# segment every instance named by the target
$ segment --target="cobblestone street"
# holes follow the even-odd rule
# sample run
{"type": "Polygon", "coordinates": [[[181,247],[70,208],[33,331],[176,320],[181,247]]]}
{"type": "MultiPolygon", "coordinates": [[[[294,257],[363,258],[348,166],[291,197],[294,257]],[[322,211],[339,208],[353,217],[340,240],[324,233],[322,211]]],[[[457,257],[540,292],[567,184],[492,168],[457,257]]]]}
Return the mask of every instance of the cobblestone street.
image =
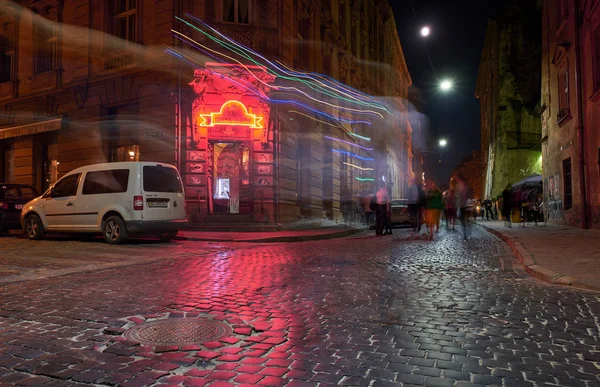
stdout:
{"type": "MultiPolygon", "coordinates": [[[[32,242],[16,237],[0,238],[0,384],[35,386],[118,385],[223,386],[233,385],[294,386],[540,386],[600,386],[600,294],[544,283],[522,272],[506,243],[476,227],[470,240],[464,242],[458,232],[443,231],[433,241],[409,240],[407,231],[397,230],[394,237],[355,236],[342,239],[295,243],[217,243],[182,241],[166,244],[144,241],[121,246],[71,239],[32,242]],[[143,345],[125,333],[129,329],[169,319],[176,321],[207,318],[225,325],[226,335],[204,344],[143,345]]],[[[163,332],[175,337],[199,333],[195,332],[163,332]]]]}

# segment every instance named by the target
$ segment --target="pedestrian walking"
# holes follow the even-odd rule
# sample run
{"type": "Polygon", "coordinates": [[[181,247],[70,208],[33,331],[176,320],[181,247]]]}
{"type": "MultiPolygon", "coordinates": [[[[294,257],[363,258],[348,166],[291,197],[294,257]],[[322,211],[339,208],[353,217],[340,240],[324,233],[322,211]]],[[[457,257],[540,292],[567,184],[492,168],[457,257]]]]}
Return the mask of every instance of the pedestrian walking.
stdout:
{"type": "Polygon", "coordinates": [[[376,205],[377,203],[376,212],[376,225],[375,227],[376,235],[379,236],[383,235],[383,231],[385,222],[387,203],[389,200],[386,184],[384,182],[380,187],[376,194],[376,205]]]}
{"type": "Polygon", "coordinates": [[[386,204],[385,207],[385,223],[384,221],[385,229],[383,235],[392,235],[392,230],[391,209],[391,202],[389,198],[389,196],[386,204]]]}
{"type": "Polygon", "coordinates": [[[457,182],[456,186],[457,208],[459,212],[459,217],[463,231],[463,239],[467,240],[469,232],[470,224],[469,215],[467,206],[469,197],[469,188],[466,183],[465,179],[461,175],[456,177],[457,182]]]}
{"type": "Polygon", "coordinates": [[[424,205],[425,199],[425,194],[422,186],[415,177],[413,178],[409,187],[408,192],[408,207],[412,229],[413,234],[418,237],[421,229],[422,221],[422,210],[424,205]]]}
{"type": "Polygon", "coordinates": [[[510,190],[511,186],[512,185],[508,184],[502,193],[502,201],[503,199],[502,208],[502,216],[504,220],[506,227],[511,228],[512,226],[511,217],[511,213],[513,205],[512,194],[510,190]]]}
{"type": "Polygon", "coordinates": [[[443,208],[442,199],[442,195],[441,190],[437,189],[436,185],[434,181],[430,179],[428,182],[428,189],[426,195],[426,221],[429,231],[429,238],[432,239],[433,238],[434,230],[435,228],[435,233],[439,233],[439,228],[441,212],[443,208]]]}
{"type": "Polygon", "coordinates": [[[453,231],[455,229],[456,215],[457,211],[456,204],[456,191],[452,188],[447,191],[445,202],[445,209],[444,207],[446,222],[446,228],[450,229],[450,224],[453,231]]]}
{"type": "Polygon", "coordinates": [[[492,202],[489,196],[487,196],[483,203],[485,211],[486,220],[492,220],[494,219],[492,209],[492,202]]]}

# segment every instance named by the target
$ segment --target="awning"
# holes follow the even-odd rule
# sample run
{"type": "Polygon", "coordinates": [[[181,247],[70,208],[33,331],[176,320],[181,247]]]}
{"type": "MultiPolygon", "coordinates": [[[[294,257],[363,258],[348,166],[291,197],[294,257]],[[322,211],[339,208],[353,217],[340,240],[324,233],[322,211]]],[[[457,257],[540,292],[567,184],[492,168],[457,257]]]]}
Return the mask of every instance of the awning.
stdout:
{"type": "Polygon", "coordinates": [[[55,118],[53,119],[38,121],[17,122],[13,124],[0,126],[0,140],[5,139],[30,135],[62,129],[63,118],[55,118]]]}

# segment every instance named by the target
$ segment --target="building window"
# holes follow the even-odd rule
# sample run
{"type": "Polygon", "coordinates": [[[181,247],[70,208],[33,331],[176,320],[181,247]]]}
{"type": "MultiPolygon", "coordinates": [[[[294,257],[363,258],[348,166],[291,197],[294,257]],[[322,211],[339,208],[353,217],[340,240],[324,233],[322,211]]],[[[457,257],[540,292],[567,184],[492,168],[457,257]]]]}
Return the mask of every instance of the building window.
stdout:
{"type": "Polygon", "coordinates": [[[121,49],[127,48],[128,43],[132,43],[137,41],[137,13],[136,0],[117,0],[115,4],[114,13],[114,34],[118,39],[114,48],[121,49]]]}
{"type": "Polygon", "coordinates": [[[223,20],[224,22],[244,24],[249,24],[249,0],[223,0],[222,6],[223,8],[223,20]]]}
{"type": "Polygon", "coordinates": [[[7,37],[0,36],[0,82],[9,82],[12,78],[12,48],[10,42],[7,37]]]}
{"type": "Polygon", "coordinates": [[[558,124],[566,119],[570,116],[569,103],[570,105],[569,80],[569,74],[568,61],[564,65],[559,68],[558,77],[558,99],[559,107],[557,117],[558,124]]]}
{"type": "Polygon", "coordinates": [[[594,29],[592,38],[593,44],[593,66],[594,86],[594,90],[600,89],[600,26],[598,26],[594,29]]]}
{"type": "Polygon", "coordinates": [[[571,158],[563,160],[564,188],[564,209],[566,210],[572,208],[572,171],[571,158]]]}
{"type": "Polygon", "coordinates": [[[57,46],[57,42],[56,23],[43,18],[39,17],[34,26],[34,45],[35,49],[34,60],[34,73],[38,74],[51,71],[56,68],[57,46]]]}

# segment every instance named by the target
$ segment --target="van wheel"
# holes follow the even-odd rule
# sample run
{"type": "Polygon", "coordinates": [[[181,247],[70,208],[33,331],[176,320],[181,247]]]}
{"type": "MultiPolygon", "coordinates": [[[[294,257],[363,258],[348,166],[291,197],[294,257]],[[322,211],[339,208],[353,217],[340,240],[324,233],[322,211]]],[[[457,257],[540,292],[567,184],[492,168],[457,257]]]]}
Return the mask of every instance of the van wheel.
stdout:
{"type": "Polygon", "coordinates": [[[27,237],[31,240],[39,240],[45,238],[45,231],[41,219],[36,215],[29,215],[25,220],[25,225],[24,230],[27,237]]]}
{"type": "Polygon", "coordinates": [[[125,225],[123,221],[119,216],[113,215],[108,218],[103,222],[102,231],[103,236],[106,242],[110,244],[119,244],[123,242],[128,238],[127,231],[125,225]]]}
{"type": "Polygon", "coordinates": [[[175,238],[178,232],[176,231],[172,231],[158,235],[161,242],[168,242],[175,238]]]}

